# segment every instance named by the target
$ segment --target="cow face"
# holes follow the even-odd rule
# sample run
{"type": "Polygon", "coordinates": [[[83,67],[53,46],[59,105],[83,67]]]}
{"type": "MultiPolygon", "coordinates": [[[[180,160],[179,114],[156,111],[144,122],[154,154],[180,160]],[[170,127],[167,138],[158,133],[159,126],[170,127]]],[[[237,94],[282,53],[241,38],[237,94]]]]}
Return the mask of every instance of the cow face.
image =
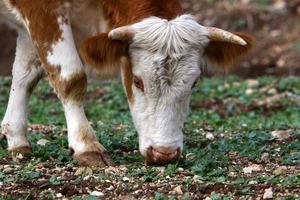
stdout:
{"type": "MultiPolygon", "coordinates": [[[[250,46],[250,42],[249,37],[239,34],[240,36],[214,28],[209,28],[199,25],[190,15],[184,15],[171,21],[169,21],[156,17],[152,17],[130,26],[122,27],[112,30],[108,36],[112,44],[119,46],[113,55],[105,55],[97,49],[92,48],[92,43],[102,43],[105,41],[91,41],[84,44],[82,50],[85,60],[99,66],[99,60],[111,63],[122,65],[122,77],[123,81],[129,101],[129,104],[134,123],[139,135],[139,145],[140,151],[147,163],[164,164],[173,162],[179,159],[183,145],[183,124],[187,114],[193,86],[197,83],[201,75],[201,67],[205,66],[208,61],[224,66],[229,64],[248,50],[250,46]],[[125,51],[124,49],[124,41],[129,43],[125,51]],[[127,57],[125,64],[121,57],[123,56],[127,57]],[[93,59],[90,55],[94,55],[97,59],[93,59]],[[114,57],[114,61],[110,59],[114,57]]],[[[105,64],[100,62],[102,67],[105,64]]]]}

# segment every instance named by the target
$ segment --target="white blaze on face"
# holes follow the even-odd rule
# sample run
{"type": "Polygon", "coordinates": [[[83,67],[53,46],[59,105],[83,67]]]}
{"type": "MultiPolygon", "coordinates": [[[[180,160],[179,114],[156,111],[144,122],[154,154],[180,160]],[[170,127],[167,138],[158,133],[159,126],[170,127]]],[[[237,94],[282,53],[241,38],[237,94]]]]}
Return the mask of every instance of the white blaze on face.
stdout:
{"type": "Polygon", "coordinates": [[[143,81],[144,87],[144,92],[132,85],[134,100],[130,105],[131,111],[136,128],[139,134],[139,143],[141,152],[145,157],[147,149],[151,146],[155,148],[163,147],[176,149],[178,148],[182,149],[183,143],[183,134],[182,132],[183,124],[187,114],[193,84],[198,80],[201,72],[200,67],[203,63],[202,55],[204,48],[208,43],[208,34],[206,28],[201,26],[190,15],[184,15],[171,21],[169,21],[154,17],[145,20],[132,26],[135,31],[135,36],[130,47],[130,53],[134,76],[140,77],[143,81]]]}

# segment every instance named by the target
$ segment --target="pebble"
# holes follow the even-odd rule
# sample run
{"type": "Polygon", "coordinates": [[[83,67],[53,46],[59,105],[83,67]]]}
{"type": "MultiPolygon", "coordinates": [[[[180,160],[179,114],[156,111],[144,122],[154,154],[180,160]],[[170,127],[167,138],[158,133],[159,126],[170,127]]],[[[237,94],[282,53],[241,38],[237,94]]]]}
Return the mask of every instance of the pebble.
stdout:
{"type": "Polygon", "coordinates": [[[215,138],[213,134],[211,133],[207,133],[206,135],[206,139],[210,140],[214,140],[215,138]]]}
{"type": "Polygon", "coordinates": [[[261,171],[261,166],[256,164],[252,164],[254,165],[251,165],[247,167],[243,168],[243,172],[247,174],[251,174],[252,172],[256,172],[261,171]]]}
{"type": "Polygon", "coordinates": [[[274,88],[269,89],[267,92],[269,95],[275,95],[277,92],[278,91],[274,88]]]}
{"type": "Polygon", "coordinates": [[[276,139],[283,141],[281,140],[286,140],[290,138],[291,137],[290,132],[290,130],[276,130],[278,131],[274,131],[271,133],[273,137],[278,138],[276,139]]]}
{"type": "Polygon", "coordinates": [[[83,175],[92,175],[93,173],[92,169],[90,168],[85,167],[81,167],[77,169],[75,173],[76,176],[83,175]]]}
{"type": "Polygon", "coordinates": [[[259,85],[259,81],[254,79],[249,79],[248,81],[247,79],[247,84],[249,88],[253,88],[258,86],[259,85]]]}
{"type": "Polygon", "coordinates": [[[49,143],[49,140],[43,139],[39,139],[41,140],[37,141],[37,144],[41,146],[46,146],[47,143],[49,143]]]}
{"type": "Polygon", "coordinates": [[[125,182],[129,182],[131,180],[127,177],[123,177],[122,181],[123,180],[125,182]]]}
{"type": "Polygon", "coordinates": [[[114,190],[114,188],[112,185],[106,189],[109,191],[110,191],[114,190]]]}
{"type": "Polygon", "coordinates": [[[252,95],[254,93],[253,89],[250,89],[250,88],[246,90],[245,93],[247,95],[252,95]]]}
{"type": "Polygon", "coordinates": [[[181,187],[182,186],[178,186],[174,188],[173,191],[178,195],[183,195],[183,193],[181,187]]]}
{"type": "Polygon", "coordinates": [[[272,199],[273,197],[273,193],[272,188],[268,188],[267,190],[266,188],[263,196],[263,199],[272,199]]]}
{"type": "Polygon", "coordinates": [[[56,196],[58,198],[62,198],[64,196],[60,193],[57,193],[56,196]]]}
{"type": "Polygon", "coordinates": [[[19,153],[14,157],[20,160],[21,160],[25,157],[20,153],[19,153]]]}
{"type": "Polygon", "coordinates": [[[98,191],[94,191],[90,193],[90,195],[99,197],[103,197],[104,195],[104,193],[98,191]]]}
{"type": "Polygon", "coordinates": [[[261,159],[262,160],[268,160],[269,158],[269,153],[266,153],[266,152],[262,154],[261,159]]]}
{"type": "Polygon", "coordinates": [[[185,169],[181,168],[176,169],[179,171],[177,172],[184,172],[184,170],[185,169]]]}
{"type": "Polygon", "coordinates": [[[286,174],[287,170],[287,167],[285,166],[281,166],[279,167],[273,171],[273,174],[276,175],[286,174]]]}
{"type": "Polygon", "coordinates": [[[143,190],[135,190],[137,191],[133,192],[133,194],[138,195],[139,193],[143,193],[143,190]]]}
{"type": "Polygon", "coordinates": [[[255,185],[259,183],[257,181],[253,181],[253,180],[249,182],[249,185],[255,185]]]}

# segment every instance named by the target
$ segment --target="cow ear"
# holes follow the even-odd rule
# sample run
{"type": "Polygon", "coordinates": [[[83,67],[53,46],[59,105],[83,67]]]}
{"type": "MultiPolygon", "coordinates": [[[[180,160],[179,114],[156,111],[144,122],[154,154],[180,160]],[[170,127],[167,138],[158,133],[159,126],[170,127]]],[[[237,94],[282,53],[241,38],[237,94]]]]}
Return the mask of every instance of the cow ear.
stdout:
{"type": "Polygon", "coordinates": [[[106,74],[118,70],[121,64],[121,59],[123,56],[127,56],[127,44],[122,41],[112,40],[108,38],[108,33],[102,33],[98,35],[89,38],[83,42],[80,48],[80,54],[83,60],[88,64],[100,74],[106,74]]]}
{"type": "Polygon", "coordinates": [[[240,45],[235,43],[219,41],[211,41],[205,49],[204,53],[206,57],[209,62],[210,63],[217,66],[217,67],[224,68],[228,67],[236,62],[245,55],[252,49],[253,45],[253,37],[244,33],[236,32],[234,34],[242,38],[247,44],[245,45],[240,45]]]}

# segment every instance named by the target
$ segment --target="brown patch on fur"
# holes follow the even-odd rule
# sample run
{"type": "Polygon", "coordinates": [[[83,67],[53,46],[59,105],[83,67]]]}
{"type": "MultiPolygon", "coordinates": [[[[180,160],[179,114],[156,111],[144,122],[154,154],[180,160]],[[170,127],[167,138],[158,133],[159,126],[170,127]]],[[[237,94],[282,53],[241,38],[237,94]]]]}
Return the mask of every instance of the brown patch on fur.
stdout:
{"type": "Polygon", "coordinates": [[[238,33],[233,33],[244,39],[247,43],[247,45],[243,46],[227,42],[217,42],[213,41],[209,43],[205,50],[205,54],[209,61],[210,62],[215,65],[222,68],[225,68],[233,64],[243,57],[245,55],[252,49],[253,45],[253,39],[251,36],[244,33],[236,32],[238,33]]]}
{"type": "Polygon", "coordinates": [[[63,8],[63,4],[70,1],[64,0],[52,0],[34,1],[34,3],[30,0],[10,0],[11,5],[16,8],[20,12],[24,19],[27,19],[29,22],[29,28],[32,39],[36,42],[36,46],[38,50],[40,56],[43,62],[46,64],[45,60],[48,52],[51,50],[51,45],[60,39],[62,34],[57,20],[58,17],[63,16],[63,12],[62,11],[66,8],[63,8]]]}
{"type": "Polygon", "coordinates": [[[133,77],[132,66],[130,61],[129,58],[125,58],[123,59],[122,72],[123,84],[126,91],[127,97],[131,105],[132,104],[134,103],[134,98],[132,89],[133,81],[133,77]]]}
{"type": "Polygon", "coordinates": [[[67,9],[64,3],[71,3],[71,0],[51,0],[35,1],[33,4],[31,0],[10,0],[10,3],[22,14],[23,18],[29,20],[29,26],[30,34],[35,43],[39,54],[40,59],[44,65],[51,83],[55,89],[59,97],[63,100],[67,100],[69,99],[77,101],[82,101],[84,97],[86,91],[87,81],[86,75],[84,71],[76,72],[70,77],[67,79],[60,78],[61,66],[53,66],[48,63],[47,58],[48,53],[52,51],[52,45],[60,40],[62,36],[62,32],[60,29],[58,22],[58,17],[62,18],[63,23],[69,24],[68,20],[64,13],[67,13],[67,9]]]}
{"type": "Polygon", "coordinates": [[[180,4],[177,0],[142,0],[144,1],[136,0],[103,0],[102,3],[107,19],[109,19],[111,28],[114,28],[126,25],[135,23],[144,19],[151,16],[155,16],[164,18],[169,20],[174,18],[182,14],[182,8],[180,4]]]}
{"type": "Polygon", "coordinates": [[[87,79],[86,75],[83,71],[75,73],[67,79],[63,79],[60,75],[60,72],[59,67],[55,72],[48,75],[48,77],[56,92],[61,100],[73,100],[79,102],[81,102],[85,97],[86,90],[87,86],[87,79]]]}
{"type": "Polygon", "coordinates": [[[80,53],[83,59],[87,63],[94,67],[99,74],[104,73],[102,74],[110,73],[115,71],[119,71],[119,67],[121,66],[121,57],[126,56],[127,54],[127,45],[124,43],[120,41],[114,41],[109,39],[107,33],[102,33],[97,36],[92,37],[87,39],[81,46],[80,51],[80,53]]]}

